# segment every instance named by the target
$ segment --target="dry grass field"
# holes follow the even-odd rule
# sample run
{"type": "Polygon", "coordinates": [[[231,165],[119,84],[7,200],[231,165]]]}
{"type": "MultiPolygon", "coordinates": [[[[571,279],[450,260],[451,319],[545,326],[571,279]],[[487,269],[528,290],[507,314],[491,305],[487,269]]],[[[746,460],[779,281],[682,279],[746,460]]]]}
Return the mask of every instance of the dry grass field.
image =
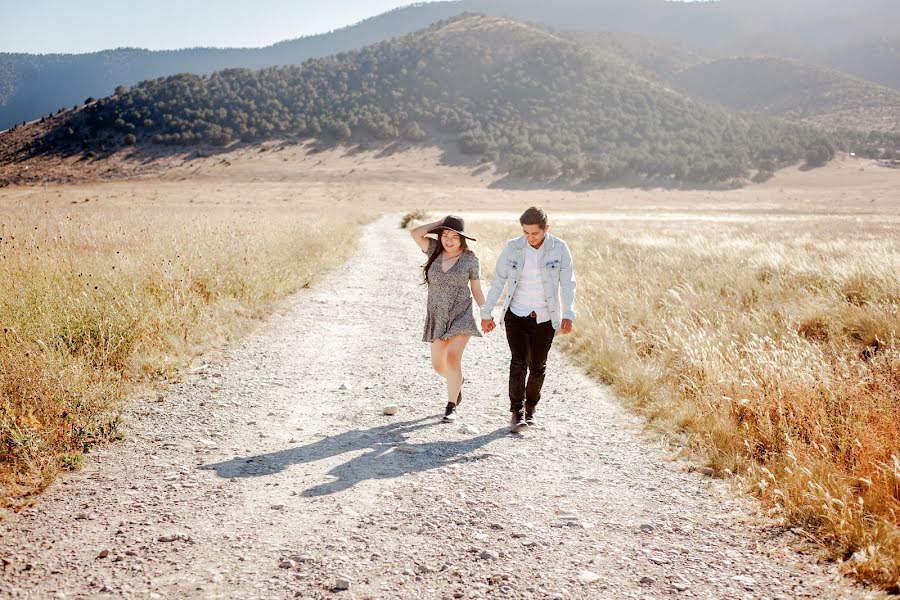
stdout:
{"type": "Polygon", "coordinates": [[[89,445],[118,436],[117,423],[121,403],[129,396],[171,378],[199,352],[234,337],[274,308],[279,300],[314,281],[323,272],[347,259],[355,246],[362,217],[359,213],[296,199],[286,190],[283,197],[259,190],[245,202],[240,187],[222,189],[219,200],[212,190],[192,190],[159,183],[127,184],[28,189],[0,195],[0,324],[0,488],[3,508],[15,508],[48,483],[59,469],[76,469],[89,445]]]}
{"type": "MultiPolygon", "coordinates": [[[[797,215],[623,214],[594,218],[563,213],[554,231],[574,248],[578,279],[579,316],[575,335],[563,340],[563,348],[650,418],[655,429],[687,448],[698,450],[716,474],[738,474],[771,507],[824,546],[862,580],[892,589],[900,582],[900,290],[900,216],[857,217],[797,215]]],[[[517,233],[513,224],[473,223],[471,229],[478,232],[483,263],[489,268],[503,241],[517,233]]]]}
{"type": "Polygon", "coordinates": [[[474,246],[487,270],[524,207],[541,204],[557,217],[554,231],[569,240],[578,261],[580,315],[575,335],[560,344],[591,372],[620,391],[665,436],[700,455],[718,474],[736,473],[777,513],[842,558],[859,579],[890,589],[900,581],[900,436],[900,362],[897,339],[900,299],[900,173],[847,157],[816,171],[785,170],[769,182],[739,190],[612,189],[580,191],[517,187],[481,166],[429,149],[341,148],[322,150],[300,145],[177,160],[164,173],[115,182],[0,188],[0,279],[6,284],[0,292],[0,449],[4,506],[14,506],[61,468],[77,467],[85,445],[114,436],[117,406],[140,386],[169,377],[201,350],[236,335],[286,296],[349,255],[362,215],[425,209],[433,215],[462,212],[479,241],[474,246]]]}

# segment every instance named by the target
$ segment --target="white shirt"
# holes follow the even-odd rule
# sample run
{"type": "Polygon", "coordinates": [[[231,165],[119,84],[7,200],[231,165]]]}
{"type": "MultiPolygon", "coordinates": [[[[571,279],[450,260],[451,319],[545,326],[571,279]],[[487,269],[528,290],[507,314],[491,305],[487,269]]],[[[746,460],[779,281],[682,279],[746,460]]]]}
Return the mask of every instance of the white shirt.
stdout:
{"type": "Polygon", "coordinates": [[[510,308],[515,315],[522,317],[528,316],[533,312],[537,314],[536,323],[542,323],[550,320],[549,308],[547,302],[540,273],[540,261],[544,253],[544,245],[537,249],[526,243],[525,250],[525,261],[514,293],[510,303],[510,308]]]}

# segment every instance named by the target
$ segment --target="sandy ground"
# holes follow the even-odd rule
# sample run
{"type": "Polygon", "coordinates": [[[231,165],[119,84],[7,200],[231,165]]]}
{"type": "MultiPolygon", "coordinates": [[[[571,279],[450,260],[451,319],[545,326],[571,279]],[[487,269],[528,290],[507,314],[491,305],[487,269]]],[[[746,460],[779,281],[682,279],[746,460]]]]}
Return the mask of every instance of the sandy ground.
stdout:
{"type": "Polygon", "coordinates": [[[833,215],[865,218],[900,215],[900,170],[879,167],[873,161],[842,156],[823,168],[810,171],[786,168],[766,183],[735,190],[680,190],[615,188],[574,191],[506,181],[489,168],[461,155],[448,155],[435,148],[394,149],[347,147],[318,150],[310,143],[299,145],[268,144],[264,152],[257,148],[198,158],[195,152],[166,161],[167,172],[128,180],[60,185],[52,183],[57,167],[51,166],[40,184],[0,187],[0,209],[14,205],[71,205],[73,209],[129,207],[134,204],[166,206],[191,204],[200,207],[238,205],[281,205],[295,203],[316,207],[327,206],[389,213],[422,207],[458,211],[511,211],[517,214],[530,204],[541,205],[551,212],[566,211],[609,212],[658,217],[662,212],[691,215],[732,213],[746,216],[781,215],[833,215]]]}
{"type": "Polygon", "coordinates": [[[506,379],[509,355],[502,329],[470,343],[464,361],[467,382],[457,424],[442,425],[443,382],[431,372],[427,345],[420,341],[425,292],[418,284],[422,255],[390,214],[366,228],[358,255],[315,288],[296,295],[248,339],[206,357],[166,394],[135,400],[125,416],[127,441],[96,450],[84,469],[53,484],[37,505],[0,525],[0,596],[18,598],[327,598],[855,598],[880,596],[855,589],[830,566],[792,552],[790,534],[778,530],[727,485],[691,471],[642,434],[640,420],[626,412],[606,388],[592,381],[557,352],[552,354],[537,427],[520,436],[507,433],[506,379]],[[381,414],[388,402],[400,405],[395,417],[381,414]]]}

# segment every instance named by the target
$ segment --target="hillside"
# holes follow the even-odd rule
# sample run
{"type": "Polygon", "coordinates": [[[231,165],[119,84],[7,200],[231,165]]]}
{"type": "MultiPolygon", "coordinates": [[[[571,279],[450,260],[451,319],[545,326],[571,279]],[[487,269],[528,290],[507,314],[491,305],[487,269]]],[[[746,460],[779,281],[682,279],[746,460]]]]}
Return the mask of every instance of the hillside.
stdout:
{"type": "Polygon", "coordinates": [[[895,41],[895,24],[900,21],[900,4],[886,0],[863,0],[855,3],[809,0],[791,3],[743,0],[720,0],[716,2],[674,2],[662,0],[562,0],[551,3],[535,0],[462,0],[407,6],[330,33],[291,40],[260,49],[221,49],[199,48],[167,52],[124,49],[77,55],[42,55],[0,54],[0,130],[82,102],[88,97],[108,95],[117,85],[132,85],[144,80],[180,73],[207,74],[229,68],[260,68],[301,63],[305,60],[354,49],[416,31],[435,22],[465,12],[491,14],[535,22],[567,30],[631,33],[722,53],[791,57],[840,69],[856,76],[899,88],[900,58],[895,41]]]}
{"type": "Polygon", "coordinates": [[[664,82],[671,80],[675,74],[692,67],[715,60],[719,56],[714,51],[701,49],[677,42],[669,42],[630,33],[610,32],[573,31],[565,33],[568,37],[592,52],[603,60],[617,65],[632,72],[664,82]]]}
{"type": "Polygon", "coordinates": [[[514,176],[600,183],[632,177],[666,183],[718,184],[738,181],[806,159],[820,165],[835,152],[830,142],[814,130],[738,115],[703,104],[601,60],[584,48],[546,30],[507,19],[467,14],[395,40],[295,66],[260,70],[226,70],[208,77],[181,75],[150,81],[68,113],[39,138],[0,153],[0,162],[41,154],[110,153],[123,146],[252,143],[275,138],[323,137],[338,142],[366,139],[439,143],[455,139],[463,152],[483,157],[514,176]]]}
{"type": "Polygon", "coordinates": [[[84,54],[56,54],[40,55],[0,53],[0,130],[83,102],[87,97],[100,97],[110,94],[119,85],[132,85],[141,81],[179,73],[206,74],[229,68],[243,68],[258,69],[273,66],[299,64],[310,58],[322,57],[372,44],[423,28],[437,20],[459,13],[458,9],[448,3],[428,4],[428,9],[413,7],[388,12],[333,32],[285,41],[263,48],[194,48],[170,51],[152,51],[133,48],[124,48],[84,54]]]}
{"type": "Polygon", "coordinates": [[[682,71],[671,79],[685,93],[734,109],[757,112],[794,121],[799,121],[832,130],[843,128],[900,133],[900,91],[850,77],[836,71],[792,60],[767,58],[729,58],[696,65],[682,71]]]}
{"type": "Polygon", "coordinates": [[[825,51],[813,57],[812,61],[888,87],[900,90],[900,38],[890,39],[881,39],[859,42],[842,47],[825,51]]]}

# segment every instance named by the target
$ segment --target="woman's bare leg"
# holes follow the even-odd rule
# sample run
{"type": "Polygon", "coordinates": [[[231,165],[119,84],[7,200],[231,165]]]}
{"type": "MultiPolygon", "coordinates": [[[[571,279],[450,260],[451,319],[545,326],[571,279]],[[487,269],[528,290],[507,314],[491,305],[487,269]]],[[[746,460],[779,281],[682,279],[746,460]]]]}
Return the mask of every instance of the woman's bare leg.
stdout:
{"type": "Polygon", "coordinates": [[[463,377],[462,368],[461,366],[463,353],[466,345],[469,340],[469,336],[455,336],[449,340],[446,354],[447,362],[447,372],[445,376],[448,388],[448,403],[456,404],[457,399],[461,388],[463,377]]]}
{"type": "Polygon", "coordinates": [[[437,373],[446,379],[447,376],[448,366],[447,356],[450,340],[440,340],[436,339],[431,344],[431,352],[432,366],[437,373]]]}

